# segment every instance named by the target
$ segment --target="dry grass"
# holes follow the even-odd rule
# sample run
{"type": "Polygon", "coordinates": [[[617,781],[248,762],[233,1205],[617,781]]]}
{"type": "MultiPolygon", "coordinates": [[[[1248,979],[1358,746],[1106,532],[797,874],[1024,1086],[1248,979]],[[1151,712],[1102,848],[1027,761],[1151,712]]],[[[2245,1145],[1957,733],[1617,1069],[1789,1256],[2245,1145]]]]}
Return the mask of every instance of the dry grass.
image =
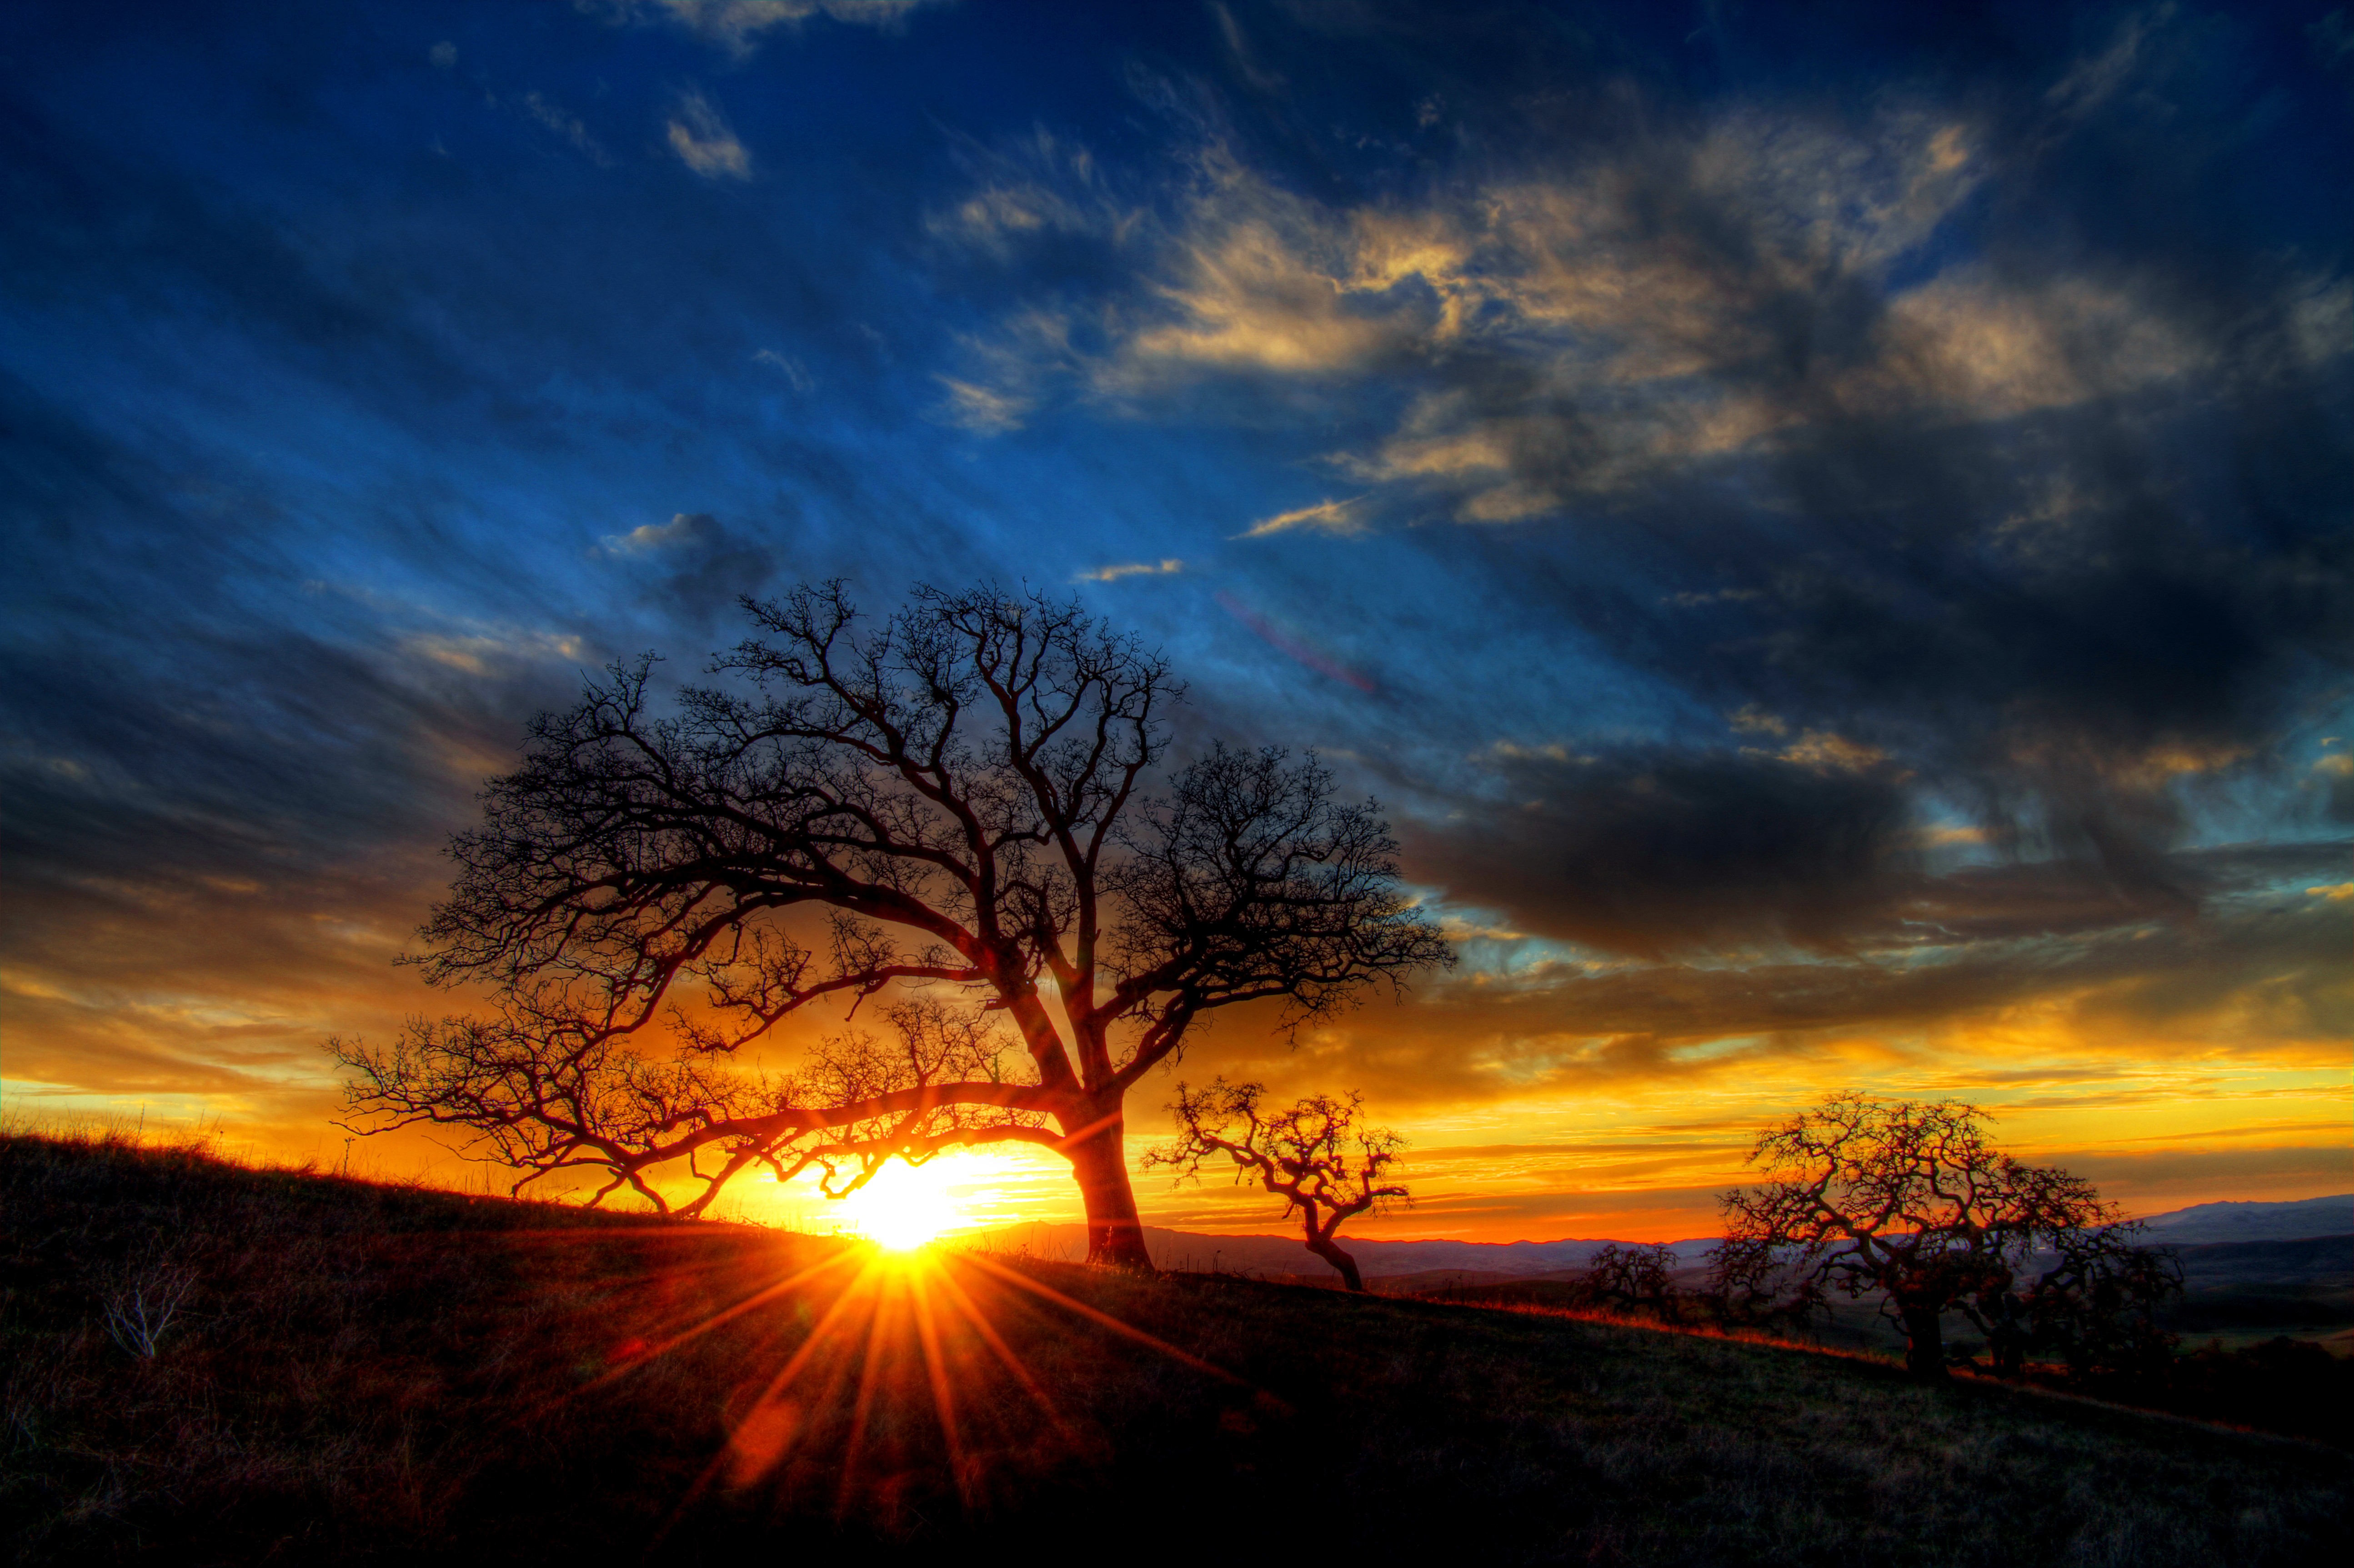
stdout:
{"type": "Polygon", "coordinates": [[[837,1244],[732,1227],[673,1224],[226,1165],[196,1151],[23,1138],[0,1139],[0,1210],[6,1217],[0,1508],[16,1562],[268,1562],[689,1560],[732,1549],[936,1559],[941,1548],[1098,1541],[1123,1559],[1158,1560],[1235,1545],[1384,1562],[1441,1543],[1495,1562],[1808,1563],[1887,1553],[1909,1564],[2334,1563],[2347,1537],[2354,1467],[2339,1453],[1992,1386],[1922,1390],[1877,1362],[1628,1327],[1201,1277],[1137,1279],[1036,1263],[1012,1271],[1077,1304],[1057,1304],[970,1260],[941,1266],[982,1308],[1035,1387],[1027,1389],[955,1312],[885,1288],[861,1329],[821,1340],[784,1397],[762,1392],[845,1295],[855,1256],[661,1356],[645,1347],[840,1251],[837,1244]],[[138,1290],[180,1298],[143,1356],[107,1327],[138,1290]],[[1116,1333],[1076,1308],[1092,1308],[1224,1371],[1224,1377],[1116,1333]],[[959,1441],[943,1440],[932,1369],[942,1371],[959,1441]]]}

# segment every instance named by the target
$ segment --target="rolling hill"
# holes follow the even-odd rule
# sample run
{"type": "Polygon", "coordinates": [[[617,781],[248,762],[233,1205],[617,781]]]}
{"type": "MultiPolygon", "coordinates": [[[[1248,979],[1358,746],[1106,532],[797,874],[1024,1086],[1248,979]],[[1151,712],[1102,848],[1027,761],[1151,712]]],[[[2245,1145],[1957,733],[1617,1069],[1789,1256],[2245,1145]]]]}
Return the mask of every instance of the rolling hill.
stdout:
{"type": "Polygon", "coordinates": [[[2344,1451],[1978,1382],[1924,1389],[1882,1361],[1625,1325],[1306,1289],[1211,1274],[1144,1277],[949,1253],[898,1265],[835,1240],[460,1195],[223,1163],[197,1150],[0,1138],[0,1547],[17,1564],[694,1561],[752,1552],[883,1563],[1097,1550],[1126,1564],[1253,1553],[1384,1562],[1440,1549],[1490,1563],[1811,1564],[1863,1554],[1912,1563],[2334,1564],[2354,1520],[2354,1459],[2344,1451]]]}
{"type": "MultiPolygon", "coordinates": [[[[1390,1241],[1341,1235],[1366,1277],[1462,1275],[1473,1280],[1571,1274],[1583,1268],[1609,1238],[1485,1243],[1445,1239],[1390,1241]]],[[[2354,1193],[2285,1202],[2217,1202],[2145,1217],[2151,1241],[2170,1245],[2281,1241],[2354,1234],[2354,1193]]],[[[1317,1273],[1321,1267],[1293,1234],[1218,1234],[1146,1227],[1147,1246],[1159,1266],[1189,1271],[1283,1275],[1317,1273]]],[[[1045,1260],[1077,1261],[1085,1255],[1085,1228],[1077,1224],[1031,1224],[993,1230],[976,1239],[983,1245],[1045,1260]]],[[[1670,1243],[1682,1267],[1698,1266],[1716,1238],[1701,1236],[1670,1243]]]]}

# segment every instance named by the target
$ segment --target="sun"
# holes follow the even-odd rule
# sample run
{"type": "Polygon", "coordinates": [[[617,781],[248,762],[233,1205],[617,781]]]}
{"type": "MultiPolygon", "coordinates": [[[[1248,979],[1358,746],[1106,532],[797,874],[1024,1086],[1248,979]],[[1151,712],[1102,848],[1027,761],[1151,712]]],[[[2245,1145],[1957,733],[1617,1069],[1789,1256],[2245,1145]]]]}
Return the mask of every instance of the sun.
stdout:
{"type": "Polygon", "coordinates": [[[959,1227],[963,1219],[946,1185],[945,1160],[916,1168],[894,1161],[843,1202],[843,1227],[890,1251],[910,1251],[928,1244],[945,1232],[959,1227]]]}

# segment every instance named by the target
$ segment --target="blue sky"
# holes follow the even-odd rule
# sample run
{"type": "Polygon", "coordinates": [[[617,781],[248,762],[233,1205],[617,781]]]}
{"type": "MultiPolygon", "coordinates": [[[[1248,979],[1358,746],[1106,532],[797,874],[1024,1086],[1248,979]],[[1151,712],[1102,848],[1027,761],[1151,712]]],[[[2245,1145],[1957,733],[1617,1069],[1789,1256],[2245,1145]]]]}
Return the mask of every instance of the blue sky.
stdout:
{"type": "MultiPolygon", "coordinates": [[[[1229,1031],[1208,1057],[1307,1088],[1360,1085],[1426,1146],[1687,1150],[1532,1182],[1682,1192],[1764,1112],[1849,1083],[2009,1106],[2021,1135],[2160,1194],[2300,1196],[2347,1185],[2354,397],[2354,16],[2325,5],[2051,7],[586,4],[14,6],[0,25],[7,243],[0,249],[0,502],[5,515],[6,1078],[21,1104],[210,1113],[286,1148],[320,1135],[331,1092],[315,1043],[438,1004],[389,962],[440,885],[438,848],[535,710],[565,700],[583,670],[652,647],[682,676],[737,636],[734,597],[840,575],[879,607],[916,582],[999,578],[1066,590],[1163,647],[1193,686],[1186,736],[1315,746],[1384,804],[1469,959],[1455,978],[1288,1054],[1229,1031]]],[[[1501,1200],[1462,1226],[1544,1228],[1561,1214],[1501,1200]]]]}

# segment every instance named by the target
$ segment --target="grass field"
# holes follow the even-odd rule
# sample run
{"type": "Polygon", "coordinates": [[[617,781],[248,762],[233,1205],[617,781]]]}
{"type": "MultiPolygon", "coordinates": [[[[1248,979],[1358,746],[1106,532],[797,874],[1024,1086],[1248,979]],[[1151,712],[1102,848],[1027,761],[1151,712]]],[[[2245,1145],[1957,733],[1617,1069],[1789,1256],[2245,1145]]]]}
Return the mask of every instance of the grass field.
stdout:
{"type": "Polygon", "coordinates": [[[1307,1553],[1379,1563],[1443,1546],[1499,1563],[2305,1563],[2339,1561],[2354,1514],[2354,1459],[2337,1450],[1991,1384],[1922,1389],[1880,1361],[1579,1320],[1189,1275],[1149,1279],[973,1256],[893,1264],[843,1243],[726,1226],[671,1224],[228,1165],[198,1152],[17,1137],[0,1140],[5,1445],[0,1506],[14,1562],[695,1561],[733,1550],[871,1562],[964,1550],[1102,1550],[1123,1561],[1307,1553]],[[140,1355],[137,1306],[178,1308],[140,1355]]]}

